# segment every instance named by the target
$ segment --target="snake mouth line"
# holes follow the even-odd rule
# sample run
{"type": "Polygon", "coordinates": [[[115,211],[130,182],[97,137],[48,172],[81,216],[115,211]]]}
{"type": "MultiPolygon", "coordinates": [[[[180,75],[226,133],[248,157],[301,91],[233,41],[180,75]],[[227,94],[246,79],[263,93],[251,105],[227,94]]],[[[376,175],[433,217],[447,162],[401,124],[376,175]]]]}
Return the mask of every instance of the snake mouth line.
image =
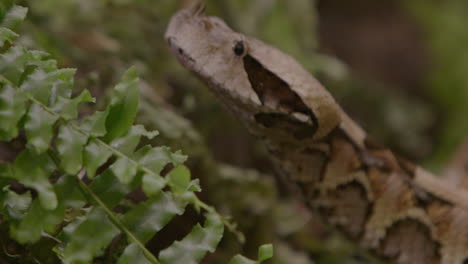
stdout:
{"type": "Polygon", "coordinates": [[[254,115],[254,117],[256,122],[262,125],[267,128],[279,129],[292,134],[296,139],[300,140],[312,137],[315,133],[318,128],[314,125],[300,121],[292,117],[288,114],[282,113],[258,113],[254,115]]]}

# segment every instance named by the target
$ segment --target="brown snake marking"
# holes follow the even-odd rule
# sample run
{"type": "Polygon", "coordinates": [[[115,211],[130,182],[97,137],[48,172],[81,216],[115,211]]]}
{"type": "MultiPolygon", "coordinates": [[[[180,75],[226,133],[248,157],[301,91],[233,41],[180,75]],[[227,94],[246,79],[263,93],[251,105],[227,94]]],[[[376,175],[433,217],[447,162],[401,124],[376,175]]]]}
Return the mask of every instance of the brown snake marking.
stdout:
{"type": "Polygon", "coordinates": [[[201,5],[194,8],[180,11],[171,19],[166,35],[170,48],[182,64],[205,82],[227,109],[244,122],[251,133],[262,139],[270,151],[273,164],[280,168],[280,173],[299,185],[310,208],[317,209],[327,221],[344,231],[349,237],[381,258],[397,264],[468,264],[468,192],[443,182],[412,163],[394,155],[391,150],[372,141],[361,128],[348,117],[321,84],[291,57],[262,42],[233,31],[219,18],[205,16],[201,5]]]}

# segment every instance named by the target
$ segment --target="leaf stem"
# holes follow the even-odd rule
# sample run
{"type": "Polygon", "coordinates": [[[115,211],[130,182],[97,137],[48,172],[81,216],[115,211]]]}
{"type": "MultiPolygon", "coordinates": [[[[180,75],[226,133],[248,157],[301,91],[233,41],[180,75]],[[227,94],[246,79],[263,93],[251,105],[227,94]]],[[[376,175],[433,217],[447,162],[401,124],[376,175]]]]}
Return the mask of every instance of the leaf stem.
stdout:
{"type": "Polygon", "coordinates": [[[142,249],[143,253],[148,260],[149,261],[154,264],[162,264],[158,260],[145,246],[142,242],[137,239],[131,231],[127,229],[127,227],[123,224],[97,195],[79,178],[79,185],[81,189],[91,197],[92,197],[94,201],[98,203],[104,210],[108,216],[111,222],[125,234],[130,240],[138,245],[142,249]]]}
{"type": "Polygon", "coordinates": [[[210,213],[217,214],[220,218],[222,222],[227,228],[230,232],[234,234],[240,243],[243,244],[245,241],[245,237],[243,233],[237,230],[236,225],[232,223],[227,219],[218,213],[214,207],[210,206],[202,201],[198,199],[198,197],[194,196],[196,197],[195,204],[196,205],[210,213]]]}

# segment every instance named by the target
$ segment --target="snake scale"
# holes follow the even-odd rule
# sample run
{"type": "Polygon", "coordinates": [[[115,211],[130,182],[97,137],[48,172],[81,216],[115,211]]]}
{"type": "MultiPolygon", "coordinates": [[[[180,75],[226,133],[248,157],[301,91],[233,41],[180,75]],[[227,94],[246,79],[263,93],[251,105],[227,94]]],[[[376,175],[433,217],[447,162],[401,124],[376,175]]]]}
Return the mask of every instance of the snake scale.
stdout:
{"type": "Polygon", "coordinates": [[[203,80],[225,107],[245,123],[249,131],[265,143],[275,166],[282,175],[299,186],[305,200],[311,209],[318,211],[327,221],[341,230],[361,247],[366,248],[378,257],[399,264],[468,264],[468,193],[459,187],[447,183],[408,161],[396,155],[389,149],[373,141],[341,108],[330,94],[321,84],[290,56],[258,40],[233,31],[220,18],[204,16],[204,5],[198,4],[191,8],[182,10],[172,17],[165,36],[171,49],[182,65],[203,80]]]}

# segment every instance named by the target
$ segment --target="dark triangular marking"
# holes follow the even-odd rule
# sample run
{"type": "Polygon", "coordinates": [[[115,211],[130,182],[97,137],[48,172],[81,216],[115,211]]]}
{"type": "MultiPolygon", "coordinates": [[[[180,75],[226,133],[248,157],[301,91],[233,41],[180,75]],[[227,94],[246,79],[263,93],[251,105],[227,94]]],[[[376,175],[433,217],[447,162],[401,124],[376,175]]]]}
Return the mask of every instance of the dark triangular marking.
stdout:
{"type": "Polygon", "coordinates": [[[309,109],[296,92],[294,92],[286,82],[267,69],[253,57],[248,54],[243,57],[244,67],[251,85],[262,103],[263,104],[279,105],[284,108],[290,113],[295,112],[303,113],[310,117],[315,127],[315,131],[318,127],[318,120],[311,110],[309,109]]]}

